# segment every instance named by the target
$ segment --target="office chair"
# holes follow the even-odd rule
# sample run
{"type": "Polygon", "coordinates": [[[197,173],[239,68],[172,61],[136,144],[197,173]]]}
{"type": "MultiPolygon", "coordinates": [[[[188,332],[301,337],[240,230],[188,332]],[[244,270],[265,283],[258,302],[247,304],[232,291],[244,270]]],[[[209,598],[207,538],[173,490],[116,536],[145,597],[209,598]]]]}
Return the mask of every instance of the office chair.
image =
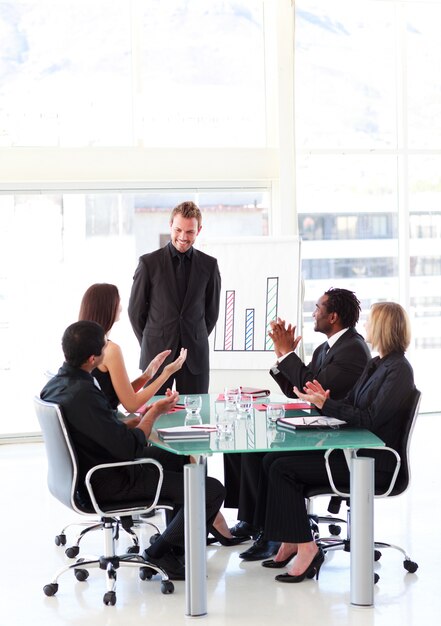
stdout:
{"type": "Polygon", "coordinates": [[[58,578],[67,571],[72,570],[78,581],[85,581],[89,575],[88,568],[99,568],[106,571],[106,591],[103,597],[104,604],[113,606],[116,602],[116,586],[117,570],[121,567],[138,567],[141,580],[151,579],[154,574],[161,574],[161,591],[165,594],[173,593],[175,587],[164,571],[138,554],[128,552],[121,555],[116,554],[115,543],[118,529],[122,519],[129,516],[147,513],[157,506],[163,479],[162,466],[156,460],[145,458],[132,461],[97,465],[87,472],[85,482],[89,503],[85,496],[86,492],[81,495],[78,480],[78,465],[75,451],[65,424],[61,409],[57,404],[46,402],[38,398],[34,398],[34,405],[41,428],[47,453],[48,469],[47,481],[50,492],[56,499],[75,512],[84,516],[100,518],[99,527],[104,531],[104,554],[100,556],[81,558],[59,570],[51,582],[42,588],[46,596],[54,596],[58,589],[58,578]],[[94,473],[109,468],[135,465],[148,463],[158,468],[158,481],[155,495],[151,503],[147,505],[143,502],[126,502],[120,506],[112,505],[100,505],[95,496],[91,482],[94,473]]]}
{"type": "MultiPolygon", "coordinates": [[[[55,544],[58,546],[65,546],[67,542],[66,532],[73,527],[79,527],[84,528],[76,536],[74,543],[70,545],[64,550],[67,557],[72,559],[77,557],[80,551],[80,544],[85,536],[90,532],[102,529],[102,525],[101,521],[98,517],[96,520],[84,522],[76,521],[68,524],[61,529],[60,533],[55,536],[55,544]]],[[[127,533],[133,544],[126,549],[127,553],[139,553],[139,541],[134,529],[146,524],[151,527],[156,535],[160,534],[159,528],[151,521],[139,517],[133,518],[130,516],[120,518],[115,528],[115,539],[118,540],[121,529],[127,533]]],[[[44,373],[44,377],[49,380],[57,374],[53,370],[46,369],[44,373]]],[[[159,509],[172,509],[172,507],[167,505],[162,505],[157,507],[159,509]]],[[[150,517],[156,513],[155,509],[153,509],[146,517],[150,517]]]]}
{"type": "MultiPolygon", "coordinates": [[[[332,490],[331,494],[329,485],[308,488],[305,492],[305,497],[310,503],[312,499],[318,496],[331,496],[331,506],[337,507],[343,500],[347,503],[347,519],[337,518],[333,516],[318,516],[310,515],[313,537],[325,552],[336,550],[350,551],[350,503],[349,494],[341,492],[334,484],[329,460],[333,450],[328,450],[325,454],[326,467],[332,490]],[[320,537],[318,524],[327,523],[332,536],[324,538],[320,537]],[[339,537],[342,522],[347,524],[347,535],[345,539],[339,537]]],[[[375,498],[386,498],[400,495],[406,491],[410,484],[411,473],[410,468],[410,449],[411,439],[418,414],[421,398],[421,392],[415,388],[409,402],[409,409],[402,430],[401,438],[398,451],[387,447],[377,449],[376,452],[394,454],[396,461],[396,467],[388,487],[384,493],[375,488],[375,498]]],[[[418,564],[412,560],[404,549],[396,545],[378,541],[374,541],[374,560],[378,561],[382,555],[380,549],[393,548],[401,552],[404,556],[403,567],[410,573],[417,572],[418,564]]],[[[379,580],[379,574],[375,573],[375,583],[379,580]]]]}

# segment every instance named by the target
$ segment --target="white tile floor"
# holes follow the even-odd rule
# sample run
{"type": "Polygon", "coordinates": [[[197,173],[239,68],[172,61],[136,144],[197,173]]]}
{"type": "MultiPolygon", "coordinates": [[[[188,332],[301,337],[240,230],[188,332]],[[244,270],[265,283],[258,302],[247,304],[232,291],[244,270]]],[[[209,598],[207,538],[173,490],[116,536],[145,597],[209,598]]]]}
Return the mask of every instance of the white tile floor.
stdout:
{"type": "MultiPolygon", "coordinates": [[[[418,573],[411,575],[403,570],[401,554],[393,550],[384,551],[381,561],[374,566],[381,578],[375,589],[375,607],[357,608],[349,605],[349,555],[341,552],[328,555],[318,581],[307,581],[297,585],[283,585],[274,581],[274,572],[261,567],[260,563],[244,563],[237,557],[242,548],[207,547],[208,569],[208,615],[200,618],[185,618],[184,583],[176,582],[174,595],[162,595],[157,581],[140,581],[136,570],[125,570],[119,573],[116,606],[107,608],[102,602],[104,583],[102,573],[92,569],[88,582],[78,583],[70,573],[62,577],[57,596],[46,598],[41,589],[67,560],[62,549],[54,545],[53,537],[72,517],[71,513],[51,497],[47,490],[45,472],[45,454],[43,444],[0,445],[0,488],[2,507],[0,519],[1,562],[0,573],[0,626],[31,625],[53,626],[63,624],[75,626],[128,626],[149,620],[157,626],[175,624],[194,619],[211,626],[227,624],[267,624],[272,620],[282,623],[329,626],[346,624],[350,626],[431,625],[439,622],[439,572],[441,557],[437,539],[437,526],[441,511],[439,495],[441,484],[438,437],[440,430],[440,415],[421,415],[415,432],[412,451],[413,480],[411,489],[403,496],[392,501],[376,501],[375,523],[377,539],[389,540],[405,547],[419,564],[418,573]]],[[[83,552],[100,552],[102,535],[95,533],[84,540],[83,552]]],[[[209,460],[209,473],[221,477],[221,460],[219,456],[209,460]]],[[[233,524],[236,511],[225,510],[226,518],[233,524]]],[[[148,533],[142,533],[142,543],[148,542],[148,533]]],[[[158,514],[154,519],[162,525],[162,517],[158,514]]]]}

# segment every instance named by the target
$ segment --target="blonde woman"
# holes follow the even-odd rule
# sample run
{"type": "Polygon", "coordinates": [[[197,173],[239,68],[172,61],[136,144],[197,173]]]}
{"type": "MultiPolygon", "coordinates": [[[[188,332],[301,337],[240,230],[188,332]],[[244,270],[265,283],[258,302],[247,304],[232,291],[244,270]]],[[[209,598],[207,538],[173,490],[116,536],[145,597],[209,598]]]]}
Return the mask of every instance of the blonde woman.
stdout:
{"type": "MultiPolygon", "coordinates": [[[[397,449],[401,433],[401,426],[407,415],[414,385],[413,370],[405,355],[410,342],[410,324],[407,314],[399,304],[391,302],[373,304],[366,325],[366,340],[379,355],[370,360],[355,386],[343,400],[332,400],[332,390],[325,390],[318,381],[307,382],[303,390],[294,387],[294,392],[302,399],[312,402],[323,414],[341,419],[351,426],[369,429],[383,440],[387,446],[397,449]]],[[[311,530],[303,496],[305,486],[323,485],[329,483],[322,452],[304,452],[284,456],[267,454],[263,461],[263,483],[259,493],[257,514],[264,529],[264,538],[282,542],[277,555],[272,559],[262,563],[264,567],[281,568],[290,563],[288,571],[275,577],[279,582],[298,583],[307,578],[318,577],[325,555],[312,539],[311,530]]],[[[377,488],[388,485],[395,466],[395,459],[392,454],[383,454],[370,450],[364,454],[375,458],[375,480],[377,488]]],[[[336,485],[347,490],[349,483],[349,473],[342,451],[337,451],[332,457],[332,471],[336,485]]]]}

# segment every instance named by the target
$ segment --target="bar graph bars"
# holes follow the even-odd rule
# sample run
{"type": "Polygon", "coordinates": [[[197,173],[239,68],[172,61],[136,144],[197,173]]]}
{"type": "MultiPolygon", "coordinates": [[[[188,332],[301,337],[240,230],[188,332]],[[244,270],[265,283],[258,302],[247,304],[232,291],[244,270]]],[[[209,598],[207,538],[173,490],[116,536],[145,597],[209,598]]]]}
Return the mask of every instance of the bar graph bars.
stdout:
{"type": "Polygon", "coordinates": [[[270,327],[270,321],[277,319],[278,303],[278,299],[279,279],[276,277],[267,277],[266,304],[266,317],[265,340],[265,350],[273,350],[273,343],[268,334],[270,327]]]}
{"type": "Polygon", "coordinates": [[[261,303],[261,311],[260,322],[256,328],[256,321],[258,318],[256,307],[245,308],[245,315],[243,331],[243,337],[241,324],[238,334],[241,336],[235,336],[236,326],[235,322],[236,310],[236,290],[226,290],[225,295],[225,314],[223,343],[221,339],[222,348],[217,348],[224,351],[271,351],[273,348],[273,341],[267,336],[271,321],[277,318],[278,311],[279,291],[279,277],[267,277],[265,294],[262,294],[261,303]],[[262,337],[263,333],[263,340],[260,345],[256,345],[256,337],[262,337]],[[262,321],[262,312],[265,310],[263,324],[262,321]]]}
{"type": "Polygon", "coordinates": [[[224,345],[224,350],[227,351],[233,350],[234,319],[235,299],[235,290],[227,290],[225,300],[225,322],[224,345]]]}
{"type": "Polygon", "coordinates": [[[255,309],[246,309],[245,316],[245,349],[246,351],[254,349],[254,336],[255,314],[255,309]]]}

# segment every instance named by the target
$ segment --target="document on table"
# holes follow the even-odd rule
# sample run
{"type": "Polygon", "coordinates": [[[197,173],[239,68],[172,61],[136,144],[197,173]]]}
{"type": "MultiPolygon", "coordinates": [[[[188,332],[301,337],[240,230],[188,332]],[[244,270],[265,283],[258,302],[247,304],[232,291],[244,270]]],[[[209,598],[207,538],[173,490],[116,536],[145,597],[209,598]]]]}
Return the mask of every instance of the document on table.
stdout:
{"type": "Polygon", "coordinates": [[[186,426],[179,426],[162,428],[158,428],[157,431],[159,437],[164,440],[182,440],[205,439],[209,438],[210,434],[216,431],[216,427],[209,424],[202,425],[186,426]]]}
{"type": "Polygon", "coordinates": [[[324,416],[303,416],[301,417],[289,417],[279,418],[277,421],[277,426],[281,427],[288,430],[292,430],[308,428],[321,428],[325,427],[332,428],[337,428],[346,424],[344,421],[336,418],[324,416]]]}

